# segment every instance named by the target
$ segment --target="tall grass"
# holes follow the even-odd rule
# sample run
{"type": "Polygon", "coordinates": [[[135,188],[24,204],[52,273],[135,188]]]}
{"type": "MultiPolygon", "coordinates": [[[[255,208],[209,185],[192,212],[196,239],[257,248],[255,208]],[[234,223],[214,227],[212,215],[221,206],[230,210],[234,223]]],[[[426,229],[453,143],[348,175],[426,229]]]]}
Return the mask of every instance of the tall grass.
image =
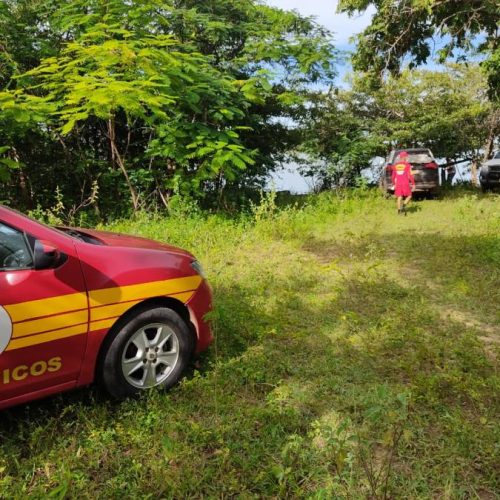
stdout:
{"type": "Polygon", "coordinates": [[[246,213],[232,218],[221,214],[188,213],[180,207],[168,217],[142,214],[133,220],[118,221],[104,228],[167,241],[190,250],[203,262],[214,290],[216,309],[213,319],[216,341],[179,386],[165,394],[153,391],[140,400],[115,404],[88,388],[4,412],[0,426],[0,497],[134,497],[175,498],[209,497],[414,498],[493,498],[499,491],[500,400],[499,351],[500,339],[500,204],[497,196],[480,196],[466,192],[442,199],[415,203],[407,217],[397,216],[393,202],[368,189],[312,196],[280,207],[271,193],[246,213]]]}

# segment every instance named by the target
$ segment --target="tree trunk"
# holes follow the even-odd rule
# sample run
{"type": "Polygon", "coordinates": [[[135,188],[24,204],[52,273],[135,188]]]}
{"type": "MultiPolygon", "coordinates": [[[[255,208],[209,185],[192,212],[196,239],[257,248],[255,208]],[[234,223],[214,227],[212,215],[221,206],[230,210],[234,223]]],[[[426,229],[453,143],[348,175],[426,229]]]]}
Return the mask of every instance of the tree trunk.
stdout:
{"type": "Polygon", "coordinates": [[[484,149],[483,162],[489,161],[488,160],[493,150],[494,144],[494,140],[495,138],[493,134],[490,134],[486,143],[483,149],[484,149]]]}
{"type": "Polygon", "coordinates": [[[479,186],[477,171],[477,159],[473,159],[471,165],[471,181],[474,186],[479,186]]]}
{"type": "Polygon", "coordinates": [[[108,121],[108,133],[109,137],[112,161],[118,165],[123,174],[128,188],[131,196],[132,206],[133,204],[134,213],[138,211],[139,207],[139,198],[138,194],[131,181],[126,168],[124,161],[117,148],[115,138],[115,126],[114,119],[110,118],[108,121]]]}
{"type": "Polygon", "coordinates": [[[484,152],[483,158],[483,162],[486,162],[490,157],[493,151],[494,146],[495,138],[498,134],[500,125],[500,110],[496,109],[489,118],[488,123],[488,138],[483,148],[484,152]]]}

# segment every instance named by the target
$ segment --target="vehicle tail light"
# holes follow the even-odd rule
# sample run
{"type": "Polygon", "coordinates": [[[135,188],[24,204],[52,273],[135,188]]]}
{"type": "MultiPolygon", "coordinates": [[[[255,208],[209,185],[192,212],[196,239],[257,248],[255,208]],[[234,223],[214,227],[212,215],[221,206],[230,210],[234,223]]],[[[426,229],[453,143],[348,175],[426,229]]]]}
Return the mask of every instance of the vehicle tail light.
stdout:
{"type": "Polygon", "coordinates": [[[430,162],[425,164],[424,168],[429,169],[437,169],[438,167],[438,165],[434,162],[430,162]]]}

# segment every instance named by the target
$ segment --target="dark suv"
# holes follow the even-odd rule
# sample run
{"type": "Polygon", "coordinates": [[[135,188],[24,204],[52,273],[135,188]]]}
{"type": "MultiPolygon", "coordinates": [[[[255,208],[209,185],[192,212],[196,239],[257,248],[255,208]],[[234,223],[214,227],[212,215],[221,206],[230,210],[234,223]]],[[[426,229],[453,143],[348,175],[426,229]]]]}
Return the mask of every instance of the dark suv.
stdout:
{"type": "Polygon", "coordinates": [[[392,169],[400,152],[405,151],[409,154],[407,161],[412,165],[412,173],[415,179],[415,193],[420,193],[431,196],[435,195],[439,188],[439,173],[437,164],[430,149],[424,148],[409,148],[405,149],[395,149],[390,152],[387,158],[381,174],[380,185],[383,191],[388,194],[394,193],[394,187],[392,183],[392,169]]]}
{"type": "Polygon", "coordinates": [[[485,191],[495,188],[500,188],[500,151],[497,151],[491,159],[484,163],[481,168],[479,178],[482,190],[485,191]]]}

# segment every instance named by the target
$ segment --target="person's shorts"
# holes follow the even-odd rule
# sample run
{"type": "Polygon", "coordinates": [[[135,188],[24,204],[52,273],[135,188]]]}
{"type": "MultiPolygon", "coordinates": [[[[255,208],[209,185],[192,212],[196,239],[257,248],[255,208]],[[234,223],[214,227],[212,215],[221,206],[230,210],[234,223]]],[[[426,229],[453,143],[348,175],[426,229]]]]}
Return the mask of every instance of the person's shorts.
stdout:
{"type": "Polygon", "coordinates": [[[405,185],[399,186],[398,184],[395,189],[395,196],[400,197],[400,196],[404,197],[411,196],[412,191],[409,185],[405,185]]]}

